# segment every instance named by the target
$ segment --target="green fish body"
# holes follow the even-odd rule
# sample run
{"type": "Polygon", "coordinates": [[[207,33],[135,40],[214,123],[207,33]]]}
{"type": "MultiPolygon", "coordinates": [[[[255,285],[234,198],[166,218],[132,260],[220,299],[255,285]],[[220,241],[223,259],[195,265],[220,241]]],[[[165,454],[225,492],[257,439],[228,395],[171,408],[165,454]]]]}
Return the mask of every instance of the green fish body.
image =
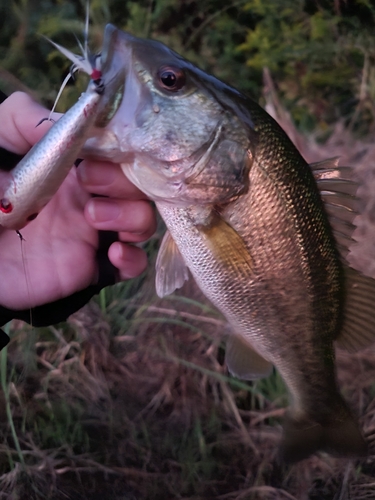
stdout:
{"type": "Polygon", "coordinates": [[[225,315],[233,330],[227,345],[226,360],[230,373],[249,380],[268,375],[275,365],[290,391],[290,406],[285,420],[282,454],[289,461],[299,460],[320,449],[339,455],[362,455],[366,453],[366,444],[351,413],[339,392],[336,380],[334,340],[353,350],[371,343],[374,329],[371,307],[375,289],[373,280],[348,269],[340,255],[348,251],[355,212],[351,208],[357,187],[348,177],[348,170],[339,168],[335,159],[309,167],[280,127],[261,107],[235,90],[203,72],[160,43],[136,38],[109,25],[106,30],[102,59],[102,73],[106,90],[105,103],[96,131],[86,145],[86,154],[119,162],[128,178],[154,201],[168,229],[158,254],[156,285],[158,295],[163,296],[182,286],[190,271],[204,294],[225,315]]]}

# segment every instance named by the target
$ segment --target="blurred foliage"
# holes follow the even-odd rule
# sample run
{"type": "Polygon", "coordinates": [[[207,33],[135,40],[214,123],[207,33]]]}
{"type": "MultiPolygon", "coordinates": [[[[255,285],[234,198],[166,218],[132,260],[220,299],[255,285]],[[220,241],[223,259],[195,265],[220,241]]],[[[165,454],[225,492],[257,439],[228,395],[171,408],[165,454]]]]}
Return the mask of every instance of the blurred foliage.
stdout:
{"type": "MultiPolygon", "coordinates": [[[[104,24],[110,22],[139,36],[157,38],[202,68],[259,100],[262,92],[262,70],[268,66],[276,83],[283,101],[301,130],[324,129],[342,117],[353,129],[362,133],[372,131],[374,123],[375,77],[375,37],[374,28],[375,8],[370,0],[230,0],[137,0],[92,0],[90,4],[90,45],[93,50],[100,51],[104,24]]],[[[70,64],[41,35],[46,36],[76,52],[77,44],[74,35],[82,38],[86,6],[85,0],[12,0],[0,3],[0,86],[8,92],[17,88],[28,88],[50,107],[70,64]]],[[[59,105],[61,110],[72,104],[87,83],[83,80],[77,85],[69,84],[59,105]]]]}
{"type": "Polygon", "coordinates": [[[247,31],[246,40],[238,48],[246,54],[248,67],[260,74],[263,68],[268,67],[297,123],[305,130],[319,124],[323,126],[344,117],[352,126],[366,129],[374,120],[375,77],[374,66],[375,59],[374,28],[375,7],[372,2],[364,0],[333,1],[317,0],[296,1],[292,0],[274,0],[265,2],[253,0],[246,3],[245,10],[251,12],[256,19],[255,28],[247,31]]]}

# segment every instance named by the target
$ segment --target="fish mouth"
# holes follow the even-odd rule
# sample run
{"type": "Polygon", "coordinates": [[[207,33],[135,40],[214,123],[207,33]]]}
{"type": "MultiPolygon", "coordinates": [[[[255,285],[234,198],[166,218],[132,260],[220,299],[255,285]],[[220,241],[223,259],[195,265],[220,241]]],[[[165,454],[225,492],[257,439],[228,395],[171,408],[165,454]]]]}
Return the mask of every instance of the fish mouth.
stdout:
{"type": "MultiPolygon", "coordinates": [[[[149,42],[122,31],[109,23],[105,28],[101,57],[101,68],[104,92],[95,126],[82,152],[85,157],[94,157],[98,159],[106,159],[120,163],[127,163],[126,157],[135,152],[131,143],[130,132],[135,125],[139,130],[142,110],[147,105],[152,106],[152,101],[146,86],[142,85],[138,78],[136,69],[133,67],[134,61],[133,49],[137,47],[138,52],[144,53],[149,51],[149,42]]],[[[167,180],[179,182],[188,176],[191,180],[202,171],[209,160],[209,155],[216,145],[220,137],[222,127],[217,123],[213,128],[213,132],[203,144],[195,151],[177,158],[155,157],[151,154],[153,163],[160,166],[167,180]]],[[[147,152],[137,151],[138,155],[146,159],[147,152]]]]}
{"type": "Polygon", "coordinates": [[[105,128],[116,113],[121,104],[124,93],[126,81],[126,67],[131,55],[131,50],[124,44],[119,43],[120,32],[114,25],[107,24],[104,31],[103,45],[101,55],[101,70],[104,87],[104,95],[102,101],[101,110],[95,123],[95,127],[105,128]]]}
{"type": "MultiPolygon", "coordinates": [[[[102,107],[94,129],[83,150],[84,157],[112,161],[121,164],[126,176],[152,199],[157,200],[168,199],[181,202],[189,202],[189,184],[193,184],[217,188],[215,176],[202,176],[223,136],[224,123],[222,114],[217,114],[211,124],[212,130],[205,130],[205,136],[201,134],[203,141],[183,150],[169,153],[167,147],[158,149],[150,139],[150,149],[144,146],[142,132],[143,119],[147,123],[149,109],[153,109],[153,96],[147,84],[151,74],[143,71],[139,60],[150,52],[150,42],[140,39],[109,24],[105,29],[101,59],[102,80],[105,88],[101,103],[102,107]]],[[[169,52],[158,50],[162,59],[169,56],[169,52]]]]}
{"type": "MultiPolygon", "coordinates": [[[[129,85],[129,73],[131,70],[132,53],[131,42],[137,39],[129,34],[121,31],[111,24],[107,24],[105,28],[101,56],[101,69],[104,92],[97,118],[91,133],[82,150],[82,156],[85,158],[93,158],[103,160],[109,160],[115,162],[121,162],[124,152],[121,147],[121,140],[111,125],[113,119],[120,108],[129,85]]],[[[126,107],[125,112],[128,117],[130,112],[126,107]]],[[[134,113],[134,109],[130,110],[134,113]]]]}

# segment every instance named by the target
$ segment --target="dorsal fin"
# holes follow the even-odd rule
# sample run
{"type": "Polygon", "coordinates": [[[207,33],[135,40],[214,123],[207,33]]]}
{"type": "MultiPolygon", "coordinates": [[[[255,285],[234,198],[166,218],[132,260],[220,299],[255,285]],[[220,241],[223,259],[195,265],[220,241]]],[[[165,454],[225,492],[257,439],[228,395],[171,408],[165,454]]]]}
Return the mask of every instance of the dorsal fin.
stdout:
{"type": "Polygon", "coordinates": [[[329,159],[311,164],[310,166],[320,192],[333,233],[336,240],[338,250],[344,262],[347,263],[346,258],[350,250],[350,246],[355,242],[352,237],[355,228],[354,219],[358,214],[357,209],[358,199],[356,195],[358,188],[358,183],[353,178],[353,169],[349,167],[342,167],[338,166],[339,157],[329,159]]]}
{"type": "Polygon", "coordinates": [[[354,220],[358,213],[356,209],[358,201],[356,194],[358,189],[358,184],[353,178],[353,170],[349,167],[338,167],[338,157],[327,160],[310,165],[322,197],[337,245],[338,250],[344,262],[345,290],[345,302],[342,327],[336,341],[338,346],[350,352],[355,352],[372,344],[375,340],[375,280],[362,274],[348,266],[346,258],[352,244],[356,242],[352,237],[355,227],[354,220]]]}

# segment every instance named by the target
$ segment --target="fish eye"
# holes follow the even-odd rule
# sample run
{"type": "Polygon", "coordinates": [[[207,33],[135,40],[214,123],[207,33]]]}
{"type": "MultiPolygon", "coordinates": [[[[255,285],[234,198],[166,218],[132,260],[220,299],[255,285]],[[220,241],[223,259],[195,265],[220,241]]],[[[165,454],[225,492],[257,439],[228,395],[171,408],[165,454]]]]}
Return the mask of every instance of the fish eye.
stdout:
{"type": "Polygon", "coordinates": [[[184,71],[178,68],[164,66],[164,67],[160,68],[157,75],[160,84],[164,89],[175,92],[181,89],[185,85],[186,77],[184,71]]]}

